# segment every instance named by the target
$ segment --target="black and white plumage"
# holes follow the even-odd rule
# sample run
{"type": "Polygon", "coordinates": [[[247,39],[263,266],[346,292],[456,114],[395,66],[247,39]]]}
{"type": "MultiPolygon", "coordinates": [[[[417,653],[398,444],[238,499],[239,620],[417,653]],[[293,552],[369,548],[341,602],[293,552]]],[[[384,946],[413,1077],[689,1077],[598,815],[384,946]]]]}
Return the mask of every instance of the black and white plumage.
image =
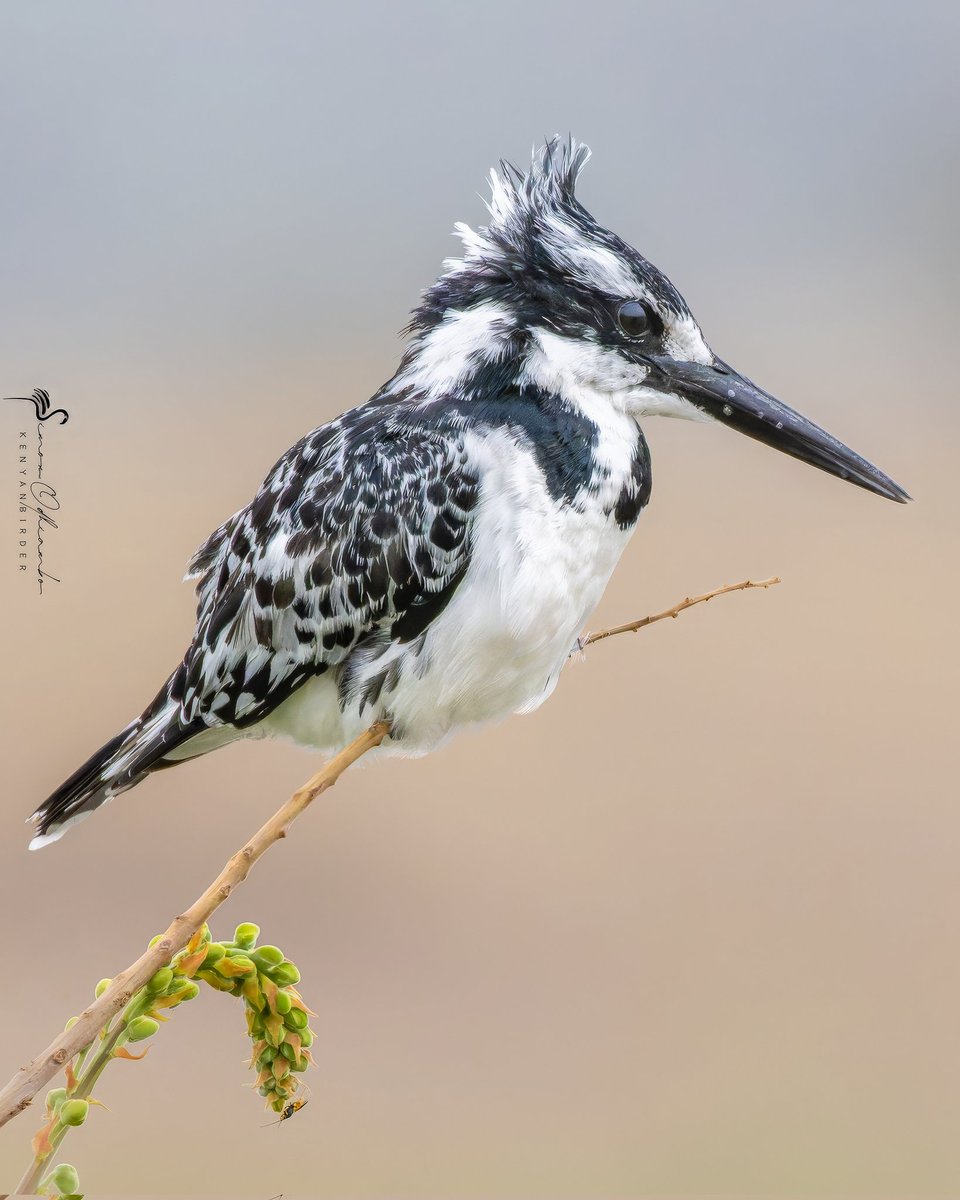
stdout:
{"type": "Polygon", "coordinates": [[[906,499],[902,489],[847,448],[731,370],[710,351],[688,307],[669,280],[620,238],[599,226],[574,197],[574,187],[589,151],[571,141],[546,144],[525,175],[507,164],[491,174],[490,224],[478,231],[457,226],[465,248],[424,295],[410,325],[410,342],[395,376],[366,404],[313,431],[282,456],[252,501],[211,534],[189,565],[199,596],[196,632],[183,660],[145,711],[68,779],[35,814],[35,848],[59,837],[66,827],[152,772],[245,736],[282,735],[324,751],[338,750],[378,717],[389,718],[393,732],[382,750],[422,754],[460,726],[534,709],[550,694],[650,495],[650,459],[638,419],[651,414],[720,421],[894,500],[906,499]]]}

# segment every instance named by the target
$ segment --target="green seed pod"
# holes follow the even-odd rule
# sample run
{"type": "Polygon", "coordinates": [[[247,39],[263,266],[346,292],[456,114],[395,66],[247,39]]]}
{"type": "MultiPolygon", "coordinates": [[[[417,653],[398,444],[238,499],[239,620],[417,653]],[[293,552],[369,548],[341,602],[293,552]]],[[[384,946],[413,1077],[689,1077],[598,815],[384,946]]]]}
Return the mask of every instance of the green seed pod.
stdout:
{"type": "Polygon", "coordinates": [[[63,1086],[48,1090],[45,1099],[46,1106],[49,1111],[54,1112],[67,1098],[67,1090],[63,1086]]]}
{"type": "Polygon", "coordinates": [[[202,964],[203,967],[209,967],[224,957],[226,952],[224,946],[220,943],[216,942],[212,942],[207,946],[206,955],[202,964]]]}
{"type": "Polygon", "coordinates": [[[235,944],[240,948],[246,950],[252,949],[255,945],[260,933],[260,928],[256,924],[250,923],[242,923],[236,927],[234,938],[235,944]]]}
{"type": "Polygon", "coordinates": [[[251,955],[261,968],[271,968],[277,966],[284,961],[285,957],[283,953],[278,947],[271,945],[265,945],[260,947],[251,955]]]}
{"type": "Polygon", "coordinates": [[[291,1044],[285,1041],[284,1041],[279,1048],[284,1057],[291,1062],[295,1061],[297,1056],[296,1052],[291,1044]]]}
{"type": "Polygon", "coordinates": [[[288,960],[284,960],[279,965],[272,969],[269,973],[274,982],[281,987],[286,987],[298,983],[301,978],[300,973],[296,966],[288,960]]]}
{"type": "Polygon", "coordinates": [[[89,1104],[83,1099],[68,1099],[60,1106],[58,1117],[61,1124],[68,1126],[79,1126],[84,1122],[89,1110],[89,1104]]]}
{"type": "Polygon", "coordinates": [[[146,986],[148,991],[153,994],[159,994],[167,991],[174,977],[174,970],[170,967],[164,967],[157,971],[148,982],[146,986]]]}
{"type": "Polygon", "coordinates": [[[75,1194],[79,1192],[79,1176],[76,1168],[69,1164],[63,1163],[54,1168],[44,1180],[45,1190],[55,1189],[58,1194],[63,1195],[75,1194]]]}
{"type": "Polygon", "coordinates": [[[294,1008],[284,1016],[284,1023],[287,1027],[298,1031],[305,1029],[308,1023],[308,1018],[306,1013],[300,1009],[294,1008]]]}
{"type": "Polygon", "coordinates": [[[276,1088],[276,1082],[273,1080],[269,1080],[258,1089],[260,1095],[265,1097],[275,1092],[276,1088]]]}
{"type": "Polygon", "coordinates": [[[291,1071],[296,1072],[304,1072],[307,1068],[308,1064],[306,1058],[302,1058],[297,1061],[291,1062],[291,1071]]]}
{"type": "Polygon", "coordinates": [[[276,1058],[278,1051],[275,1047],[265,1046],[258,1057],[257,1061],[259,1065],[265,1066],[270,1064],[276,1058]]]}
{"type": "Polygon", "coordinates": [[[280,1015],[285,1016],[290,1013],[292,1006],[292,1000],[288,992],[284,991],[279,991],[276,998],[276,1010],[280,1015]]]}
{"type": "Polygon", "coordinates": [[[110,985],[112,982],[112,978],[104,978],[99,981],[95,989],[95,995],[98,999],[110,985]]]}
{"type": "Polygon", "coordinates": [[[128,1041],[137,1042],[153,1036],[159,1029],[159,1024],[155,1019],[145,1016],[138,1016],[127,1027],[128,1041]]]}
{"type": "Polygon", "coordinates": [[[314,1040],[314,1033],[309,1027],[305,1027],[300,1031],[301,1045],[304,1048],[309,1048],[312,1044],[314,1040]]]}

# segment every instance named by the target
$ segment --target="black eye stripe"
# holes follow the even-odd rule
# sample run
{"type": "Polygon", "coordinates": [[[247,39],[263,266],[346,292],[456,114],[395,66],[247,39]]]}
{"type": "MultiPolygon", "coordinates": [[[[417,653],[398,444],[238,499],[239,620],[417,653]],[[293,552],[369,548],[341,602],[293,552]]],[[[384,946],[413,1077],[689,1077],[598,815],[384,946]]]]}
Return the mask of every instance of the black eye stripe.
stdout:
{"type": "Polygon", "coordinates": [[[630,300],[622,303],[617,310],[617,320],[620,328],[624,335],[632,339],[639,338],[650,332],[657,332],[659,325],[659,321],[646,304],[636,300],[630,300]]]}

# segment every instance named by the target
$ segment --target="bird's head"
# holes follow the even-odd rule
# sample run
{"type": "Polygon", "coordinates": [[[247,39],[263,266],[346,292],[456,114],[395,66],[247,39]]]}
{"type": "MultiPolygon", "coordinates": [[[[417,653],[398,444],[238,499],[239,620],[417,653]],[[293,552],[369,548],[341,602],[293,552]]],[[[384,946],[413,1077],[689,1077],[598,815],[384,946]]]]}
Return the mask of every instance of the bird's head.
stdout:
{"type": "Polygon", "coordinates": [[[610,405],[632,416],[662,415],[702,421],[714,420],[882,496],[902,502],[909,498],[898,484],[825,431],[749,381],[713,353],[684,299],[666,276],[618,236],[600,226],[575,197],[575,184],[590,150],[572,140],[554,138],[537,153],[527,173],[505,163],[491,173],[490,221],[483,228],[455,227],[464,245],[462,257],[446,260],[444,273],[424,296],[410,326],[415,339],[393,384],[439,394],[452,388],[462,394],[487,394],[504,382],[534,385],[594,415],[610,405]]]}

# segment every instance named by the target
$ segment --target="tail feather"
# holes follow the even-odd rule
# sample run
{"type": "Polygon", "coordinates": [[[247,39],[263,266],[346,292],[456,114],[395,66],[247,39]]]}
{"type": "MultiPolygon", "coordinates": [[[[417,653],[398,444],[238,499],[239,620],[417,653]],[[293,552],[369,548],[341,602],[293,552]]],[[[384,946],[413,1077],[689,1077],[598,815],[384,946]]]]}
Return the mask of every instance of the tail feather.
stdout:
{"type": "Polygon", "coordinates": [[[92,812],[114,796],[133,787],[152,771],[167,764],[161,760],[206,727],[181,724],[179,717],[179,705],[171,701],[164,705],[153,704],[139,717],[97,751],[55,791],[36,811],[30,819],[36,823],[37,831],[30,843],[30,850],[38,849],[58,839],[68,827],[92,812]]]}

